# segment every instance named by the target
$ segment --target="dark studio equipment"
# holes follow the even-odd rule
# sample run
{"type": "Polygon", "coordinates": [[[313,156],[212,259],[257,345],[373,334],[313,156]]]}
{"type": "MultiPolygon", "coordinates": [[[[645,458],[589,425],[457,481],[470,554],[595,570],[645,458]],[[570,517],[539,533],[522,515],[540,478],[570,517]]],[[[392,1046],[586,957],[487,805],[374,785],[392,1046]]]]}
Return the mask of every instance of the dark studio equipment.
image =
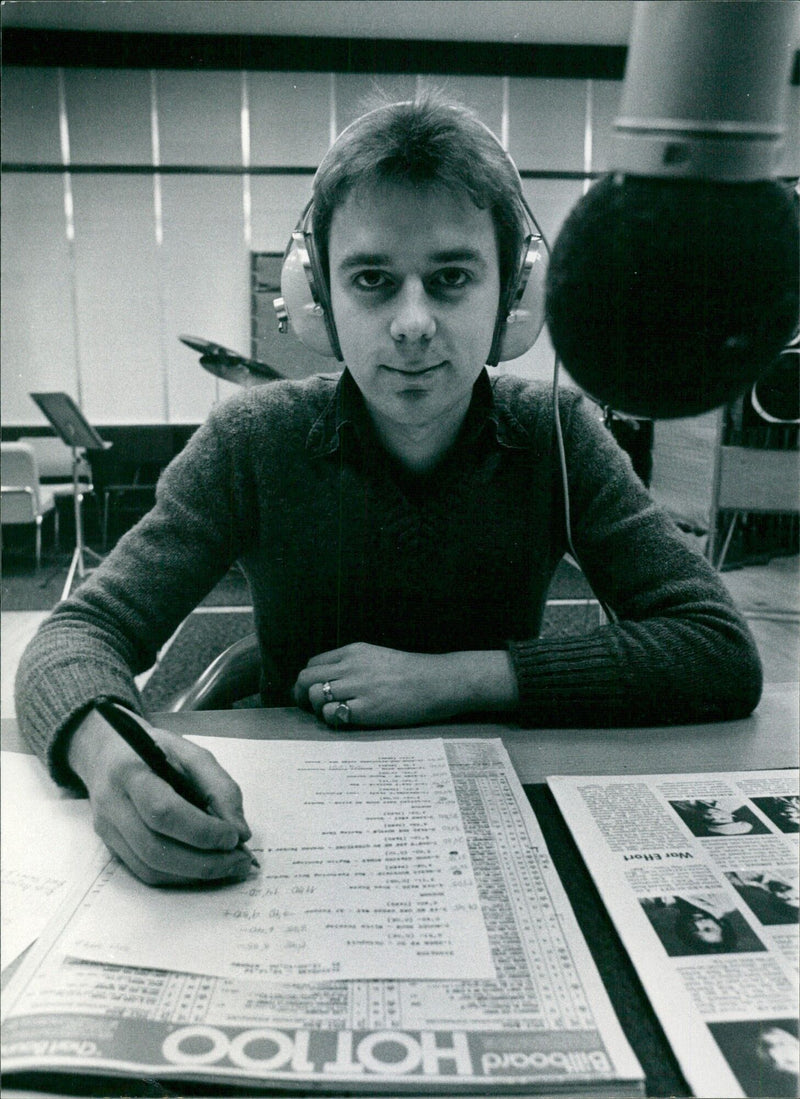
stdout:
{"type": "Polygon", "coordinates": [[[265,363],[245,357],[216,343],[195,336],[181,335],[179,340],[192,349],[201,353],[200,365],[219,378],[246,387],[263,384],[284,377],[279,371],[265,363]]]}
{"type": "Polygon", "coordinates": [[[751,391],[751,403],[757,414],[766,422],[772,424],[800,424],[800,337],[782,352],[774,364],[754,384],[751,391]]]}
{"type": "Polygon", "coordinates": [[[659,0],[637,3],[611,163],[612,171],[589,190],[567,219],[554,246],[547,281],[546,317],[555,348],[569,374],[596,400],[628,415],[657,418],[689,417],[734,400],[770,368],[797,328],[799,302],[798,215],[790,188],[774,178],[782,138],[792,56],[797,37],[798,6],[792,3],[750,2],[699,3],[694,0],[659,0]]]}
{"type": "Polygon", "coordinates": [[[68,394],[61,392],[40,392],[29,394],[53,427],[59,437],[72,452],[73,491],[76,543],[61,599],[66,599],[70,593],[76,576],[82,580],[88,571],[85,560],[88,555],[99,564],[101,557],[85,545],[82,509],[83,496],[79,479],[80,465],[79,451],[94,453],[106,451],[112,445],[103,440],[85,418],[80,410],[68,394]]]}

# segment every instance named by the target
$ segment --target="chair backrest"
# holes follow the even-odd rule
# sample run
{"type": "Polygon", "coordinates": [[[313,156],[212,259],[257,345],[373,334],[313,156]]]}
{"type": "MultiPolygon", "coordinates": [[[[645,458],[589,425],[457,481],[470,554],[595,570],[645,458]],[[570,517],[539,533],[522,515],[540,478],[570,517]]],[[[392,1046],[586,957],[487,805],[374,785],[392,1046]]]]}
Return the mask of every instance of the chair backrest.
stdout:
{"type": "Polygon", "coordinates": [[[0,452],[0,480],[2,484],[2,520],[7,523],[32,521],[41,510],[39,474],[36,456],[31,446],[24,443],[9,443],[1,443],[0,452]]]}
{"type": "MultiPolygon", "coordinates": [[[[36,457],[40,481],[45,482],[52,481],[71,482],[73,477],[72,452],[61,439],[51,436],[21,436],[17,442],[31,446],[36,457]]],[[[87,460],[79,454],[78,463],[78,480],[87,481],[91,480],[91,472],[87,460]]]]}
{"type": "Polygon", "coordinates": [[[800,453],[795,450],[763,450],[751,448],[725,446],[720,449],[717,504],[718,509],[751,512],[797,513],[800,508],[800,453]]]}
{"type": "Polygon", "coordinates": [[[257,634],[252,633],[229,645],[206,669],[195,683],[175,697],[165,710],[169,712],[177,712],[212,709],[229,709],[235,701],[257,693],[259,689],[262,664],[257,634]]]}

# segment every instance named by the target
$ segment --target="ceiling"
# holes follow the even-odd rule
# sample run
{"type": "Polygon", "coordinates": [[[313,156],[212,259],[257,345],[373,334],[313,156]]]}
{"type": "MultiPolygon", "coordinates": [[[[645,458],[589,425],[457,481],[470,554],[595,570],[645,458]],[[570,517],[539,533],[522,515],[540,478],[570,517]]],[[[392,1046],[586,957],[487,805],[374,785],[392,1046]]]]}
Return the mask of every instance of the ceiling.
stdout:
{"type": "Polygon", "coordinates": [[[282,35],[548,43],[587,45],[627,45],[634,5],[633,0],[390,0],[164,0],[3,0],[1,11],[2,26],[82,31],[258,35],[282,35]]]}

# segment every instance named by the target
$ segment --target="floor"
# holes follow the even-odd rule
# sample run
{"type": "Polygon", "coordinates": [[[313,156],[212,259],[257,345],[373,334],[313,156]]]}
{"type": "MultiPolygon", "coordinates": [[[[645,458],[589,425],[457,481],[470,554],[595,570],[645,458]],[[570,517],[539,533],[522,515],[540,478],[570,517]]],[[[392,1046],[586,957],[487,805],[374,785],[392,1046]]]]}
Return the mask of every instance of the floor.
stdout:
{"type": "MultiPolygon", "coordinates": [[[[800,678],[800,557],[774,559],[768,564],[732,570],[722,574],[723,580],[748,621],[757,643],[763,662],[766,682],[797,682],[800,678]]],[[[21,652],[47,613],[42,611],[4,612],[0,615],[0,717],[14,717],[13,682],[21,652]]]]}
{"type": "MultiPolygon", "coordinates": [[[[40,624],[49,614],[45,611],[17,611],[0,613],[0,718],[15,718],[13,686],[19,660],[24,649],[40,624]]],[[[150,669],[135,679],[141,690],[154,669],[150,669]]],[[[161,652],[165,652],[172,639],[161,652]]]]}

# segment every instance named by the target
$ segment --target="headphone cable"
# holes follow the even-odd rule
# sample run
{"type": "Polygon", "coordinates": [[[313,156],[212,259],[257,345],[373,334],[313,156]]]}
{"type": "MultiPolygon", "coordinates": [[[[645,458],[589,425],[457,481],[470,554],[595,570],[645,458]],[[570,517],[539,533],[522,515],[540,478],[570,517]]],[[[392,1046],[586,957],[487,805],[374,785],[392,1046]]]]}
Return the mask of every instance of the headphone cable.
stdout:
{"type": "MultiPolygon", "coordinates": [[[[570,496],[566,458],[558,395],[560,362],[558,356],[554,355],[552,398],[553,427],[558,456],[564,505],[564,524],[567,548],[576,565],[584,575],[586,575],[573,543],[570,510],[570,496]]],[[[614,622],[618,619],[613,611],[597,593],[593,592],[608,622],[614,622]]]]}

